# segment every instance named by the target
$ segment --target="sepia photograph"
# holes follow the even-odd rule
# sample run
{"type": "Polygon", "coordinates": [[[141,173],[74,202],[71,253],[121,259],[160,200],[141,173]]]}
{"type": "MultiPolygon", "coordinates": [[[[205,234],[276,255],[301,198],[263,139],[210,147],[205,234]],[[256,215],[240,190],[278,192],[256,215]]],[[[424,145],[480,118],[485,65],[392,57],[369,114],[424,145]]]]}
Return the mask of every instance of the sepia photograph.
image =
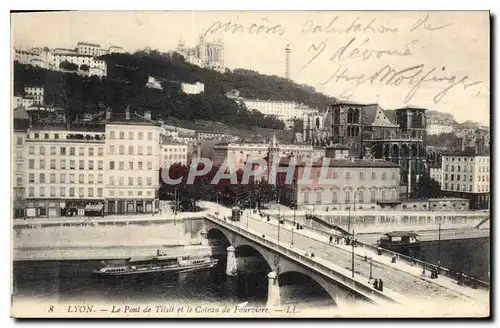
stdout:
{"type": "Polygon", "coordinates": [[[490,318],[491,244],[490,11],[56,11],[34,12],[10,12],[10,158],[11,314],[12,318],[234,318],[490,318]]]}

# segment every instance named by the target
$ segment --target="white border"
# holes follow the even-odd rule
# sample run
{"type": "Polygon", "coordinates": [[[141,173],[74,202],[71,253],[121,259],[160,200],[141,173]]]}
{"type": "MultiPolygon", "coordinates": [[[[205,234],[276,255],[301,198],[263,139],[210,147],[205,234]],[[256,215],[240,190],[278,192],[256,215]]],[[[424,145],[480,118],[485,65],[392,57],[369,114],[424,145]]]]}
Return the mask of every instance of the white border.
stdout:
{"type": "MultiPolygon", "coordinates": [[[[46,0],[44,1],[5,1],[1,2],[2,42],[1,61],[6,69],[3,77],[0,81],[3,109],[4,113],[10,113],[10,97],[11,93],[10,80],[10,14],[8,10],[54,10],[62,8],[69,10],[218,10],[346,10],[478,10],[491,9],[493,14],[499,14],[500,10],[498,1],[479,0],[458,2],[454,1],[419,0],[418,2],[389,1],[385,0],[371,1],[322,1],[318,0],[298,1],[281,1],[257,0],[247,3],[242,3],[238,1],[220,1],[192,0],[188,2],[156,1],[138,1],[105,3],[101,0],[87,0],[83,2],[77,2],[46,0]]],[[[11,206],[10,197],[11,189],[8,183],[10,175],[10,160],[5,159],[1,163],[4,180],[0,187],[2,204],[0,208],[3,224],[1,228],[2,252],[4,263],[1,267],[2,292],[0,296],[1,304],[1,323],[11,326],[15,324],[14,320],[10,319],[10,230],[10,210],[11,206]]],[[[3,128],[0,128],[2,148],[10,155],[10,140],[11,122],[10,115],[5,114],[4,118],[1,122],[3,128]]],[[[56,322],[31,322],[23,324],[28,326],[62,324],[67,325],[82,324],[91,324],[97,327],[107,325],[123,325],[123,322],[56,322]]],[[[159,322],[154,325],[199,325],[203,322],[159,322]]],[[[349,322],[350,325],[387,325],[387,322],[349,322]]],[[[302,321],[296,322],[273,322],[272,325],[308,324],[302,321]]],[[[329,325],[345,325],[346,322],[318,322],[314,324],[329,325]]],[[[255,322],[236,322],[232,321],[224,323],[229,325],[258,324],[255,322]]],[[[495,157],[499,156],[500,152],[496,136],[494,135],[495,157]]],[[[395,322],[391,324],[410,326],[419,323],[403,322],[395,322]]],[[[496,115],[494,124],[500,127],[500,115],[496,115]]],[[[494,173],[495,181],[500,180],[500,174],[494,173]]],[[[491,94],[499,94],[497,85],[491,94]]],[[[492,203],[497,211],[498,199],[492,203]]],[[[495,254],[495,264],[498,264],[498,254],[495,254]]],[[[213,325],[220,324],[224,322],[209,322],[213,325]]],[[[438,323],[426,322],[425,325],[433,325],[438,323]]],[[[492,234],[496,235],[498,224],[492,234]]],[[[447,325],[455,325],[455,322],[448,322],[447,325]]],[[[498,278],[497,270],[493,277],[498,278]]],[[[134,322],[131,324],[142,324],[142,322],[134,322]]],[[[259,325],[268,324],[260,321],[259,325]]],[[[497,163],[497,158],[491,163],[497,163]]],[[[473,325],[468,321],[466,325],[473,325]]],[[[498,25],[498,16],[495,23],[498,25]]]]}

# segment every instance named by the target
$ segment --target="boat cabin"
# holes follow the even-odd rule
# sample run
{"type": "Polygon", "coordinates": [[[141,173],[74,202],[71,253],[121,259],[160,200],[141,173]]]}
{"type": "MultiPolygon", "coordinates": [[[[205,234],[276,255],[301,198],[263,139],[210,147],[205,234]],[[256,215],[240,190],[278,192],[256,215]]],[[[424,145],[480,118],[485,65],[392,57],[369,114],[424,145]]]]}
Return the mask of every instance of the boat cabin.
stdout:
{"type": "Polygon", "coordinates": [[[389,249],[397,247],[415,247],[420,245],[419,235],[413,232],[408,232],[397,231],[393,232],[385,233],[379,240],[379,246],[385,248],[389,249]]]}

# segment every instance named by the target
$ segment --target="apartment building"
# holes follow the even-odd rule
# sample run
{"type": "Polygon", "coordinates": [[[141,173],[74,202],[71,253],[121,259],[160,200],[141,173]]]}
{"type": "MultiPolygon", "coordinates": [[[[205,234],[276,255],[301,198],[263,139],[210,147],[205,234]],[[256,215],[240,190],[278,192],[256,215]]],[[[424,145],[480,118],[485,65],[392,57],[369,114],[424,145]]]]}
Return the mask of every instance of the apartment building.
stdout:
{"type": "Polygon", "coordinates": [[[490,158],[489,153],[484,147],[484,140],[478,140],[475,147],[466,148],[459,151],[444,153],[442,157],[442,182],[441,189],[447,192],[451,192],[455,194],[459,197],[470,199],[470,205],[472,209],[486,209],[490,208],[490,158]]]}
{"type": "Polygon", "coordinates": [[[84,215],[89,208],[102,209],[104,198],[104,165],[105,129],[103,124],[91,125],[80,128],[69,128],[63,125],[54,125],[49,126],[43,125],[33,125],[25,136],[24,152],[25,158],[25,182],[26,217],[47,217],[84,215]]]}
{"type": "Polygon", "coordinates": [[[159,170],[160,164],[160,125],[147,120],[140,116],[127,111],[124,115],[115,115],[106,122],[106,145],[105,186],[106,190],[105,199],[105,212],[121,214],[130,213],[153,212],[158,209],[159,170]]]}
{"type": "Polygon", "coordinates": [[[161,146],[160,161],[160,167],[163,169],[167,169],[171,166],[175,164],[187,165],[188,161],[188,145],[176,142],[168,139],[164,139],[161,146]]]}

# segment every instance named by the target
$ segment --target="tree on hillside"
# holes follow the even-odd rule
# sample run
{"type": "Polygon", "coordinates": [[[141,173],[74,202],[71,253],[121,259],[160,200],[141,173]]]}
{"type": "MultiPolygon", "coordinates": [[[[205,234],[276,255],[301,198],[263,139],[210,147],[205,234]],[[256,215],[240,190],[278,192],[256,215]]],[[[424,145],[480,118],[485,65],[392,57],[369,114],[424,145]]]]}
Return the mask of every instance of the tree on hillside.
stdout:
{"type": "Polygon", "coordinates": [[[66,70],[73,71],[79,70],[78,69],[78,65],[70,62],[66,60],[62,62],[61,62],[59,66],[59,68],[66,70]]]}

